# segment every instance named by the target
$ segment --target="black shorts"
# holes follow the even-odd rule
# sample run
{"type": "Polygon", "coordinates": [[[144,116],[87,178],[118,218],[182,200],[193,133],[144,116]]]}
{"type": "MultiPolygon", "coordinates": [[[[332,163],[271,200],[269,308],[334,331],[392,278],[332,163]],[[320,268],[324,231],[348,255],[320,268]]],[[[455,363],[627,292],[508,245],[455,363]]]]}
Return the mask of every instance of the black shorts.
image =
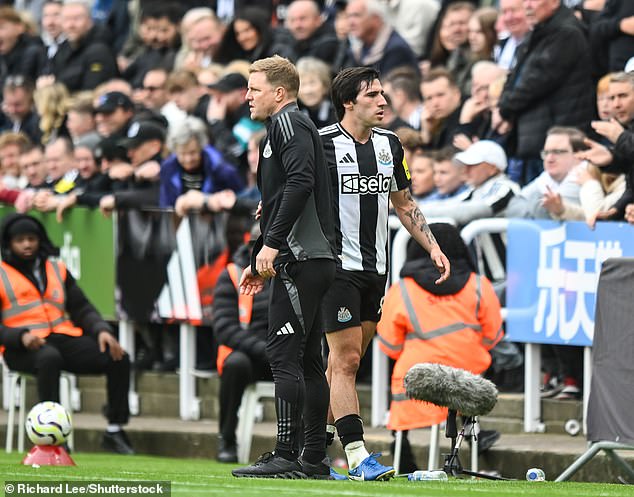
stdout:
{"type": "Polygon", "coordinates": [[[337,331],[348,328],[360,326],[363,321],[379,322],[381,315],[383,301],[386,289],[387,274],[382,275],[367,271],[349,271],[338,269],[336,274],[335,281],[324,296],[322,308],[322,318],[325,332],[337,331]]]}

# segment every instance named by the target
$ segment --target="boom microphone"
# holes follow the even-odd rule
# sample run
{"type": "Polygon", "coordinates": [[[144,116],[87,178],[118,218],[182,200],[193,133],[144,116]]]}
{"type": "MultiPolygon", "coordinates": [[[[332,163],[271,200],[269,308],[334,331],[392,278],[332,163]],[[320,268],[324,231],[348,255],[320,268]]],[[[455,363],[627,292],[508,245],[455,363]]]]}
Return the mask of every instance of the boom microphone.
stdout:
{"type": "Polygon", "coordinates": [[[411,367],[405,376],[404,383],[407,395],[412,399],[424,401],[459,412],[464,416],[477,416],[489,413],[496,404],[498,391],[492,382],[462,369],[433,363],[420,363],[411,367]]]}

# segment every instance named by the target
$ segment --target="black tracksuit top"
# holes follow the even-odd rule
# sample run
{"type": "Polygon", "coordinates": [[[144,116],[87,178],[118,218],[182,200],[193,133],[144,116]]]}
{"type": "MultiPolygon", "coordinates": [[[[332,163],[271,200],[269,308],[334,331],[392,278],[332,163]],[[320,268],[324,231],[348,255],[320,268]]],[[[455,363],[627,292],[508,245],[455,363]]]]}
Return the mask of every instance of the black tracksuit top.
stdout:
{"type": "Polygon", "coordinates": [[[267,120],[267,134],[260,144],[260,159],[256,181],[262,194],[261,238],[253,251],[252,267],[262,242],[269,247],[280,250],[274,264],[315,259],[335,259],[335,239],[334,208],[330,188],[327,167],[321,142],[317,129],[310,119],[300,112],[295,102],[288,104],[267,120]]]}

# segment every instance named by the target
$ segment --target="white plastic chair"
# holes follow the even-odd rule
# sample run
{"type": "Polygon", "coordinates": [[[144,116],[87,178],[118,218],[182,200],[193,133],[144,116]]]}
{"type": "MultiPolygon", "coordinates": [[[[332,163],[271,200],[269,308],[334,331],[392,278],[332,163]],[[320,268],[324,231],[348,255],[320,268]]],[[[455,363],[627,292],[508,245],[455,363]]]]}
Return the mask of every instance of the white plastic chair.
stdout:
{"type": "Polygon", "coordinates": [[[248,463],[251,449],[254,423],[256,422],[258,402],[263,398],[275,398],[275,386],[273,382],[261,381],[247,386],[242,397],[237,430],[237,450],[238,462],[242,464],[248,463]]]}
{"type": "MultiPolygon", "coordinates": [[[[430,471],[439,469],[438,463],[440,452],[439,442],[440,436],[440,430],[444,423],[431,426],[430,437],[430,443],[427,469],[430,471]]],[[[395,431],[395,446],[393,460],[393,466],[397,474],[399,474],[402,443],[402,431],[395,431]]],[[[471,471],[478,471],[478,441],[477,440],[472,440],[471,449],[471,471]]]]}
{"type": "MultiPolygon", "coordinates": [[[[8,415],[6,444],[5,449],[7,453],[12,452],[16,402],[15,402],[19,387],[18,418],[18,436],[17,449],[19,453],[24,451],[25,420],[26,416],[26,383],[29,378],[33,378],[32,375],[9,370],[6,365],[2,366],[7,370],[8,382],[8,398],[9,402],[8,407],[8,415]]],[[[71,391],[76,377],[70,373],[62,372],[60,378],[60,402],[70,414],[72,412],[71,391]]],[[[73,449],[73,433],[72,430],[67,442],[70,448],[73,449]]]]}

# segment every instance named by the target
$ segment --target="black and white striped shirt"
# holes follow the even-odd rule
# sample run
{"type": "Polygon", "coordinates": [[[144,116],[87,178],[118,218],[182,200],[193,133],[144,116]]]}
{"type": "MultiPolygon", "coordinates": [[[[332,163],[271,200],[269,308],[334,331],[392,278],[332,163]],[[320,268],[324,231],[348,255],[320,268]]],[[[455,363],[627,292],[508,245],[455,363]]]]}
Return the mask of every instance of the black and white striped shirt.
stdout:
{"type": "Polygon", "coordinates": [[[320,132],[330,175],[335,211],[337,252],[340,266],[345,270],[356,271],[369,271],[384,275],[387,270],[389,192],[403,190],[410,185],[410,175],[400,141],[394,133],[385,129],[373,128],[370,139],[365,143],[359,143],[338,123],[321,129],[320,132]]]}

